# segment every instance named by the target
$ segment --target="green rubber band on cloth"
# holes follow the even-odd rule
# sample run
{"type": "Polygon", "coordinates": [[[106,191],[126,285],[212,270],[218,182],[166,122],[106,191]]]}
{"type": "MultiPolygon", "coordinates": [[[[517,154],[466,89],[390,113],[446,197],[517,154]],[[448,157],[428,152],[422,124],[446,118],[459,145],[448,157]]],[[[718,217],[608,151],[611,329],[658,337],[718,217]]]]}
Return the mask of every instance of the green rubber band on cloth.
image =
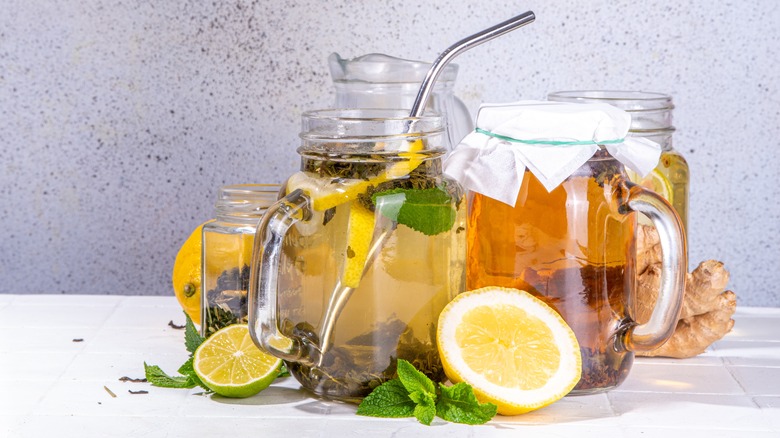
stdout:
{"type": "Polygon", "coordinates": [[[588,145],[619,144],[624,142],[625,138],[610,140],[606,140],[597,142],[592,140],[584,141],[562,141],[540,140],[523,140],[501,135],[479,128],[475,128],[475,132],[480,133],[495,138],[511,142],[533,145],[567,146],[588,145]]]}

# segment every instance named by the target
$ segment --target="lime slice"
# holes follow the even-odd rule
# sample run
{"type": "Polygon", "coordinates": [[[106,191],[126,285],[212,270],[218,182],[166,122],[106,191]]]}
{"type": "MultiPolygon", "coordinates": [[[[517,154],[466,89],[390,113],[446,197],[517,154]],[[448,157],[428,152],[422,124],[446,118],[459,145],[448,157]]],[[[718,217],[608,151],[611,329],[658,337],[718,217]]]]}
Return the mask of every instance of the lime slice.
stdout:
{"type": "Polygon", "coordinates": [[[195,351],[193,365],[194,370],[203,383],[216,393],[226,397],[242,398],[254,395],[266,388],[275,380],[279,373],[282,361],[259,349],[253,342],[250,336],[247,324],[236,324],[224,328],[218,331],[205,340],[195,351]]]}

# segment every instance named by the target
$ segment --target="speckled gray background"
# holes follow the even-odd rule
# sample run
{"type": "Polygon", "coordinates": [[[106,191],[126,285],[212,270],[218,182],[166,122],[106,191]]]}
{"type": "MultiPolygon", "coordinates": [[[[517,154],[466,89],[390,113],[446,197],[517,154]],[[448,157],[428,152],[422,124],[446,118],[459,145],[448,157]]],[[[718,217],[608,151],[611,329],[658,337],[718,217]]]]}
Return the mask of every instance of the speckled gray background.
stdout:
{"type": "Polygon", "coordinates": [[[374,51],[412,59],[432,60],[453,41],[525,10],[535,10],[538,22],[461,56],[457,92],[474,112],[479,103],[544,97],[547,92],[562,89],[638,89],[671,93],[675,100],[676,147],[688,157],[692,174],[689,244],[692,264],[709,257],[723,260],[732,273],[732,285],[742,305],[780,306],[780,6],[776,0],[743,0],[739,2],[593,0],[457,2],[345,1],[105,1],[101,0],[41,1],[0,0],[0,291],[6,293],[170,294],[170,270],[178,247],[195,226],[211,216],[217,187],[226,183],[279,182],[297,167],[296,145],[301,111],[330,105],[334,98],[325,59],[334,50],[349,58],[374,51]]]}

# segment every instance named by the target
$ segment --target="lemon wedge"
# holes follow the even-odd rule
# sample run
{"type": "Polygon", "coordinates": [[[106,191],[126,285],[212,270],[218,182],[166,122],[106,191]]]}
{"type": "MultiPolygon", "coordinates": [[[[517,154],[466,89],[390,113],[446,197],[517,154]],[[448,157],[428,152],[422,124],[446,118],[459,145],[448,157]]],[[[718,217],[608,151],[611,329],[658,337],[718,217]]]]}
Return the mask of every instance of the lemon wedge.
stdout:
{"type": "Polygon", "coordinates": [[[657,167],[643,178],[639,176],[636,172],[626,169],[627,174],[630,180],[638,184],[655,192],[672,204],[673,198],[673,188],[671,182],[657,167]]]}
{"type": "Polygon", "coordinates": [[[310,197],[312,203],[312,208],[316,211],[324,211],[355,199],[360,194],[365,192],[370,186],[374,186],[393,179],[401,178],[407,175],[421,164],[423,160],[417,152],[422,151],[424,146],[421,138],[408,143],[407,150],[397,154],[405,160],[391,165],[377,175],[366,179],[341,179],[334,182],[334,179],[314,176],[302,171],[291,175],[287,182],[287,194],[299,188],[310,197]]]}
{"type": "Polygon", "coordinates": [[[349,210],[349,224],[348,224],[346,257],[342,278],[342,284],[347,287],[358,288],[366,262],[370,244],[374,233],[374,213],[358,202],[353,202],[349,210]]]}
{"type": "Polygon", "coordinates": [[[438,348],[446,374],[452,382],[465,382],[471,385],[478,399],[496,404],[500,415],[514,415],[542,408],[564,397],[579,381],[581,373],[581,357],[578,342],[573,332],[557,312],[542,301],[525,291],[498,287],[486,287],[459,295],[445,307],[439,317],[437,337],[438,348]]]}

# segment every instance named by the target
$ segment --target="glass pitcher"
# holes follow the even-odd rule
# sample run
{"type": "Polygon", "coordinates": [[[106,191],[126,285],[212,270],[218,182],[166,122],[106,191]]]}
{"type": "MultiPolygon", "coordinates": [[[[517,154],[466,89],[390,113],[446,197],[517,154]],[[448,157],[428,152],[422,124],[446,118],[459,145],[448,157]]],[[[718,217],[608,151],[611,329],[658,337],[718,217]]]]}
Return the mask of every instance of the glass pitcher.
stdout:
{"type": "Polygon", "coordinates": [[[292,375],[307,389],[327,398],[356,401],[370,393],[375,387],[394,376],[397,359],[406,359],[436,382],[445,379],[435,340],[437,317],[445,305],[465,287],[465,223],[466,207],[459,184],[441,175],[442,129],[441,117],[408,118],[405,110],[319,110],[303,114],[301,170],[286,180],[286,196],[270,207],[258,226],[250,277],[249,328],[255,343],[285,361],[292,375]]]}
{"type": "Polygon", "coordinates": [[[629,181],[623,165],[602,149],[549,193],[531,171],[525,170],[515,207],[478,193],[473,193],[468,222],[468,248],[467,289],[473,289],[485,286],[500,286],[522,289],[537,295],[557,310],[573,330],[580,344],[582,357],[582,377],[571,394],[587,394],[615,388],[626,378],[633,361],[633,352],[654,349],[667,340],[675,326],[680,307],[686,264],[686,243],[679,218],[669,203],[657,194],[629,181]],[[652,318],[647,324],[636,325],[632,313],[635,290],[635,230],[637,218],[635,212],[645,213],[653,222],[662,237],[664,276],[662,291],[652,318]]]}
{"type": "MultiPolygon", "coordinates": [[[[411,109],[422,82],[431,67],[430,63],[402,59],[376,53],[365,55],[352,59],[343,59],[338,53],[333,53],[327,58],[336,93],[336,108],[396,108],[411,109]]],[[[445,129],[444,147],[450,151],[466,135],[473,130],[473,120],[465,104],[452,94],[458,71],[458,65],[448,64],[437,80],[426,108],[442,116],[445,129]]]]}

